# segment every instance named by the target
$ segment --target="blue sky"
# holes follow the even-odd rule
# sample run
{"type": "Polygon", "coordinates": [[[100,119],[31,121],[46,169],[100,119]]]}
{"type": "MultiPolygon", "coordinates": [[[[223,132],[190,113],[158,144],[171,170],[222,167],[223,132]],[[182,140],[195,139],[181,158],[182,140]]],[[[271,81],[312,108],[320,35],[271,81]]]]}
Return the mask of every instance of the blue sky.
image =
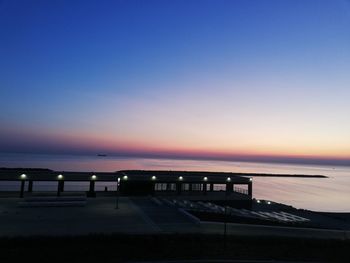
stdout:
{"type": "Polygon", "coordinates": [[[350,159],[349,89],[350,49],[350,1],[344,1],[162,1],[4,1],[0,2],[0,67],[1,111],[0,146],[3,152],[96,152],[170,153],[197,156],[273,156],[281,158],[331,158],[350,159]]]}

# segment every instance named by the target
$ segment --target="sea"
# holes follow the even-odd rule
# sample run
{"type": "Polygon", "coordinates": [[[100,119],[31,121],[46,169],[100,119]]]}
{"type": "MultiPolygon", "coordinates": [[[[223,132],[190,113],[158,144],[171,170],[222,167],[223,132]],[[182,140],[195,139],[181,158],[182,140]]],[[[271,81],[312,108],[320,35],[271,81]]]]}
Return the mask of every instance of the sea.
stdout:
{"type": "MultiPolygon", "coordinates": [[[[311,165],[301,164],[266,163],[225,161],[166,159],[122,157],[106,156],[59,155],[33,154],[16,154],[0,153],[0,167],[21,168],[46,168],[58,171],[76,171],[109,172],[132,169],[155,170],[192,171],[203,171],[255,173],[299,174],[316,175],[324,175],[329,178],[261,177],[253,177],[253,197],[257,199],[268,200],[275,202],[291,205],[297,208],[328,212],[350,212],[350,167],[344,166],[311,165]]],[[[47,183],[34,182],[34,191],[49,190],[54,191],[57,187],[55,182],[47,183]]],[[[88,189],[88,183],[72,182],[65,186],[65,190],[79,191],[88,189]]],[[[18,191],[19,183],[0,181],[0,191],[18,191]]],[[[96,184],[96,190],[109,189],[113,191],[115,184],[101,182],[96,184]]]]}

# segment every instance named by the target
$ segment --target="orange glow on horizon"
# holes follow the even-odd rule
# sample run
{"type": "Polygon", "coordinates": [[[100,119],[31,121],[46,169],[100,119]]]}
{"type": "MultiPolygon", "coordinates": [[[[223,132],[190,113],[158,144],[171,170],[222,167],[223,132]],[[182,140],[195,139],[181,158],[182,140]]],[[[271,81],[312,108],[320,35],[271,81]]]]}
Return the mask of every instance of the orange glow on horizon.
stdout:
{"type": "Polygon", "coordinates": [[[142,141],[134,141],[118,140],[106,137],[102,138],[98,136],[88,136],[75,135],[71,136],[63,136],[60,140],[74,142],[77,146],[91,150],[102,151],[110,153],[114,153],[147,154],[171,155],[188,157],[209,158],[219,158],[228,159],[238,157],[268,157],[272,158],[276,157],[291,158],[302,158],[327,159],[327,158],[343,160],[350,159],[350,153],[346,151],[341,152],[333,150],[322,150],[318,149],[314,150],[310,149],[309,151],[303,152],[302,149],[279,149],[275,150],[271,149],[260,149],[256,148],[250,149],[225,149],[215,148],[217,149],[201,147],[203,148],[180,145],[158,145],[151,142],[149,144],[142,141]]]}
{"type": "MultiPolygon", "coordinates": [[[[251,145],[242,143],[235,145],[235,143],[214,147],[211,145],[198,146],[197,141],[192,144],[187,142],[183,142],[181,138],[176,141],[171,139],[167,144],[161,141],[157,141],[151,138],[150,140],[138,138],[117,138],[111,135],[106,135],[94,134],[90,132],[74,132],[70,133],[62,132],[49,132],[27,131],[26,136],[30,139],[26,139],[24,143],[42,144],[46,144],[53,148],[59,145],[62,149],[66,149],[82,153],[100,153],[142,156],[162,156],[166,157],[187,158],[219,159],[228,160],[238,158],[284,158],[317,159],[321,160],[325,159],[346,160],[350,160],[350,151],[345,146],[343,149],[338,146],[334,148],[316,147],[299,147],[292,144],[287,144],[277,147],[272,142],[270,147],[267,145],[251,145]]],[[[22,139],[23,135],[17,132],[17,137],[22,139]]],[[[11,134],[16,134],[16,131],[11,131],[11,134]]]]}

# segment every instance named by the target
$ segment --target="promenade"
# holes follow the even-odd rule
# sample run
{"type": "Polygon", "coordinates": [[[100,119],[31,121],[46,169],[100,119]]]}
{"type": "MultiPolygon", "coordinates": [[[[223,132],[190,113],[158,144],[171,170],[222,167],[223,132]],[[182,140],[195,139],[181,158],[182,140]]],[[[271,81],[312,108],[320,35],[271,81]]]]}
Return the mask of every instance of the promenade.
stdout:
{"type": "MultiPolygon", "coordinates": [[[[0,236],[33,236],[40,235],[49,236],[84,235],[96,233],[103,234],[119,233],[132,234],[155,234],[182,233],[223,234],[224,227],[224,223],[201,222],[199,224],[189,216],[174,208],[154,203],[151,198],[145,197],[130,198],[128,197],[120,197],[118,203],[118,209],[116,209],[116,197],[110,197],[88,198],[85,206],[73,207],[24,207],[18,206],[23,199],[10,197],[12,198],[0,198],[0,236]]],[[[350,239],[350,231],[305,228],[285,227],[254,225],[227,223],[227,234],[238,236],[265,236],[311,238],[322,239],[350,239]]]]}

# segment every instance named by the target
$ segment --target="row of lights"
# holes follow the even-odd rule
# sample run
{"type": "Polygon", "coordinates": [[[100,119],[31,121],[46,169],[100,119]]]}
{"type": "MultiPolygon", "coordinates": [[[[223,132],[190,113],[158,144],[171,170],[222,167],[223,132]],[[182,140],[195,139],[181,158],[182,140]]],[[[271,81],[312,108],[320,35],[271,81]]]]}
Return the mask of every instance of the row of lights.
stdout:
{"type": "MultiPolygon", "coordinates": [[[[183,176],[179,176],[178,179],[179,181],[183,181],[184,177],[183,179],[183,176]]],[[[128,176],[126,175],[124,175],[123,178],[123,180],[128,180],[128,176]]],[[[153,181],[157,179],[157,178],[156,176],[152,176],[151,179],[152,181],[153,179],[153,181]]],[[[208,179],[209,178],[205,177],[204,176],[203,181],[208,181],[208,179]]],[[[229,177],[228,176],[227,181],[231,181],[231,178],[229,177]]]]}
{"type": "MultiPolygon", "coordinates": [[[[183,181],[184,180],[183,176],[179,176],[178,179],[179,181],[183,181]]],[[[124,175],[123,178],[123,180],[128,180],[128,176],[126,175],[124,175]]],[[[226,180],[227,182],[231,182],[231,178],[229,176],[226,180]]],[[[152,180],[156,180],[157,178],[156,176],[152,176],[151,179],[152,180]]],[[[203,180],[204,181],[208,181],[208,177],[204,177],[203,180]]],[[[252,181],[252,178],[249,178],[250,181],[252,181]]]]}
{"type": "MultiPolygon", "coordinates": [[[[56,177],[60,180],[62,180],[64,175],[60,174],[56,177]]],[[[25,179],[27,178],[26,174],[22,174],[20,177],[21,179],[25,179]]],[[[97,178],[97,176],[96,175],[92,175],[91,178],[91,180],[96,180],[97,178]]],[[[128,176],[126,175],[124,175],[123,178],[123,180],[128,180],[128,176]]],[[[179,181],[183,181],[183,176],[179,176],[178,179],[179,181]]],[[[157,179],[156,176],[152,176],[151,179],[152,181],[153,179],[153,181],[157,179]]],[[[229,177],[227,177],[226,181],[229,182],[231,182],[231,178],[229,177]]],[[[203,180],[204,181],[208,181],[208,177],[204,177],[203,180]]],[[[249,178],[250,181],[252,181],[252,178],[249,178]]]]}
{"type": "MultiPolygon", "coordinates": [[[[271,203],[270,201],[265,201],[265,204],[266,202],[269,206],[271,203]]],[[[258,199],[256,201],[257,203],[261,203],[262,201],[258,199]]]]}
{"type": "MultiPolygon", "coordinates": [[[[20,179],[24,179],[23,180],[27,178],[27,175],[25,174],[21,174],[20,179]]],[[[63,175],[61,174],[60,173],[57,177],[57,179],[62,180],[63,179],[63,175]]],[[[97,178],[97,176],[96,175],[92,175],[91,178],[92,180],[96,180],[97,178]]]]}

